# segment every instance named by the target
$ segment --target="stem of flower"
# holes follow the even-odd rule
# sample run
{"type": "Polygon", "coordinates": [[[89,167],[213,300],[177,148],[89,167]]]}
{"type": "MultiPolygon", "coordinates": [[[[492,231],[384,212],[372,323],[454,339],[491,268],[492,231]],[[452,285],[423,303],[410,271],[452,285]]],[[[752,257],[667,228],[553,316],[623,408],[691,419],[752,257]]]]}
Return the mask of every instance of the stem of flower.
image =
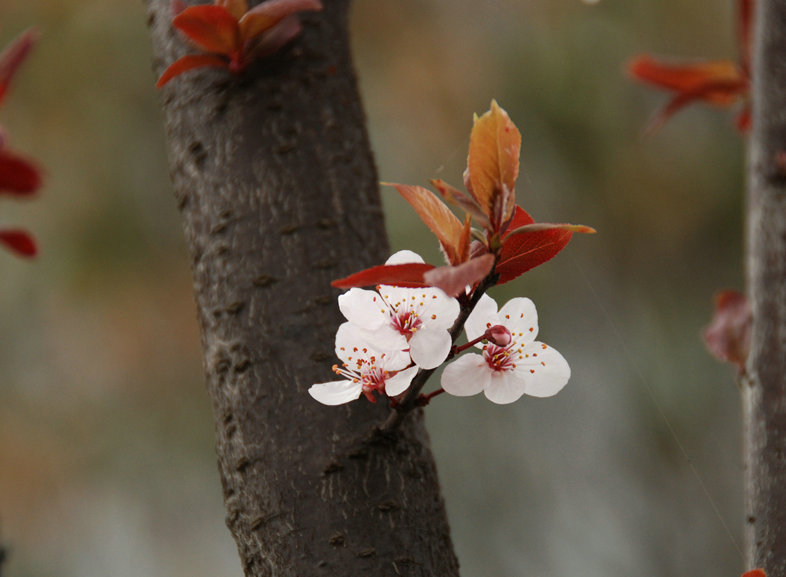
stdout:
{"type": "MultiPolygon", "coordinates": [[[[400,399],[397,405],[393,407],[387,419],[378,428],[379,433],[390,433],[398,427],[407,413],[420,406],[419,401],[420,393],[426,382],[436,369],[420,369],[412,380],[410,386],[400,399]]],[[[499,276],[493,272],[480,282],[471,296],[459,295],[460,312],[449,332],[454,343],[460,334],[468,317],[477,304],[483,294],[491,287],[495,285],[499,276]]]]}
{"type": "Polygon", "coordinates": [[[418,406],[424,406],[428,405],[432,398],[441,394],[445,392],[444,388],[440,388],[428,394],[422,394],[418,396],[417,402],[418,406]]]}

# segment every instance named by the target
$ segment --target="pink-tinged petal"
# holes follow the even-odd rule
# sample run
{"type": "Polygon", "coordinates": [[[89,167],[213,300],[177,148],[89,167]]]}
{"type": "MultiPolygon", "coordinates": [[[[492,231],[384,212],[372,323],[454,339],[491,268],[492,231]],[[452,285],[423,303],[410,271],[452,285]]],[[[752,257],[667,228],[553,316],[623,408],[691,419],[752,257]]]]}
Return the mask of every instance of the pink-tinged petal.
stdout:
{"type": "Polygon", "coordinates": [[[38,37],[38,32],[34,29],[29,29],[23,33],[8,46],[0,55],[0,103],[2,102],[9,88],[10,83],[18,69],[27,57],[38,37]]]}
{"type": "Polygon", "coordinates": [[[415,252],[408,250],[399,250],[388,258],[385,264],[388,265],[397,265],[413,263],[424,263],[423,258],[415,252]]]}
{"type": "Polygon", "coordinates": [[[525,382],[513,371],[492,372],[490,382],[484,390],[484,393],[487,399],[497,404],[509,404],[519,399],[525,392],[525,382]]]}
{"type": "Polygon", "coordinates": [[[344,380],[335,381],[312,385],[307,392],[316,400],[325,405],[334,406],[347,403],[356,400],[361,395],[362,387],[360,383],[356,383],[352,381],[344,379],[344,380]]]}
{"type": "Polygon", "coordinates": [[[24,231],[15,229],[0,230],[0,243],[7,248],[18,255],[29,258],[35,256],[38,252],[36,243],[30,234],[24,231]]]}
{"type": "Polygon", "coordinates": [[[433,369],[438,367],[444,362],[448,355],[452,346],[452,340],[449,333],[445,330],[441,329],[437,329],[423,328],[415,333],[411,338],[409,342],[410,350],[410,356],[415,364],[424,369],[433,369]]]}
{"type": "Polygon", "coordinates": [[[186,55],[177,60],[166,69],[156,83],[156,88],[160,88],[177,76],[187,71],[197,68],[207,67],[214,68],[229,68],[229,62],[222,57],[211,55],[200,54],[196,55],[186,55]]]}
{"type": "Polygon", "coordinates": [[[291,15],[303,11],[322,11],[322,4],[317,0],[267,0],[249,11],[240,19],[240,27],[243,40],[247,42],[274,26],[281,21],[291,15]]]}
{"type": "Polygon", "coordinates": [[[457,360],[447,365],[442,374],[441,385],[445,392],[457,396],[469,396],[477,394],[484,390],[490,383],[492,376],[492,372],[481,355],[471,353],[463,355],[457,360]]]}
{"type": "Polygon", "coordinates": [[[172,21],[173,26],[185,34],[194,45],[206,51],[231,57],[242,49],[238,20],[224,7],[213,5],[196,5],[188,8],[178,14],[172,21]]]}
{"type": "Polygon", "coordinates": [[[336,355],[349,369],[356,370],[359,361],[367,362],[373,358],[376,360],[375,365],[384,366],[385,370],[393,371],[403,369],[411,363],[409,355],[406,351],[398,349],[387,349],[379,347],[378,343],[371,341],[376,334],[362,329],[351,323],[347,322],[340,325],[336,335],[335,344],[336,355]]]}
{"type": "Polygon", "coordinates": [[[348,321],[362,328],[373,331],[389,322],[388,308],[377,292],[358,288],[353,288],[338,297],[339,309],[348,321]]]}
{"type": "MultiPolygon", "coordinates": [[[[499,322],[497,310],[497,304],[495,300],[486,294],[483,294],[466,321],[464,327],[468,340],[473,340],[483,335],[487,329],[494,325],[501,324],[505,324],[499,322]]],[[[477,347],[482,349],[482,344],[478,344],[477,347]]]]}
{"type": "Polygon", "coordinates": [[[491,254],[486,254],[471,259],[461,264],[454,266],[442,266],[426,272],[422,278],[431,285],[439,288],[449,295],[456,296],[463,294],[468,286],[472,287],[488,276],[494,266],[495,257],[491,254]]]}
{"type": "Polygon", "coordinates": [[[524,383],[523,393],[537,397],[547,397],[555,395],[566,385],[572,373],[567,362],[561,354],[551,347],[543,343],[536,341],[520,349],[515,359],[516,369],[511,373],[517,375],[524,383]]]}
{"type": "Polygon", "coordinates": [[[408,389],[412,380],[418,371],[418,366],[413,366],[399,372],[385,381],[385,393],[390,397],[394,397],[399,395],[408,389]]]}
{"type": "Polygon", "coordinates": [[[6,150],[0,149],[0,195],[5,194],[11,194],[17,196],[26,196],[35,192],[41,185],[41,176],[39,170],[29,161],[6,150]]]}
{"type": "Polygon", "coordinates": [[[438,289],[422,289],[426,295],[424,299],[424,304],[419,313],[424,324],[430,329],[440,329],[447,330],[451,328],[459,314],[460,310],[460,306],[457,300],[448,296],[438,289]]]}
{"type": "Polygon", "coordinates": [[[513,339],[519,346],[527,344],[535,340],[538,332],[538,320],[536,308],[534,304],[530,299],[522,297],[517,297],[507,302],[498,313],[498,318],[500,323],[510,330],[513,339]]]}

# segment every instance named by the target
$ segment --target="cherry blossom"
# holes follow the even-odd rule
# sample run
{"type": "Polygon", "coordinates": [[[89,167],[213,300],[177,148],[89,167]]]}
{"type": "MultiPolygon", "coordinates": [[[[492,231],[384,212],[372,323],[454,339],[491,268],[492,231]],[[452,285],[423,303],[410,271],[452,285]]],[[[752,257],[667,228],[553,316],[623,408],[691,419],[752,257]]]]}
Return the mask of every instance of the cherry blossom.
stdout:
{"type": "Polygon", "coordinates": [[[408,354],[402,350],[380,351],[367,343],[365,331],[347,321],[340,326],[336,335],[335,346],[336,354],[342,362],[342,366],[334,365],[333,371],[344,378],[340,380],[311,385],[308,392],[316,400],[327,405],[338,405],[356,400],[363,393],[371,402],[376,402],[375,392],[392,397],[399,395],[408,388],[417,371],[417,366],[409,366],[411,362],[408,354]]]}
{"type": "Polygon", "coordinates": [[[471,341],[480,337],[489,329],[499,324],[508,329],[511,335],[511,342],[505,347],[490,342],[479,343],[474,346],[482,349],[482,354],[466,354],[446,367],[442,375],[441,384],[446,392],[458,396],[471,396],[483,391],[486,397],[494,403],[505,404],[513,402],[525,394],[538,397],[552,396],[561,390],[570,379],[570,367],[559,352],[545,344],[535,340],[538,330],[536,307],[529,298],[513,298],[498,311],[497,303],[490,297],[483,295],[465,323],[467,338],[471,341]]]}
{"type": "MultiPolygon", "coordinates": [[[[408,350],[413,362],[419,367],[432,370],[442,364],[450,352],[452,341],[449,331],[458,316],[460,308],[458,301],[436,288],[410,288],[380,285],[377,291],[353,288],[339,297],[339,308],[349,322],[363,331],[366,340],[380,350],[408,350]]],[[[411,251],[399,251],[389,258],[385,265],[423,263],[423,258],[411,251]]]]}

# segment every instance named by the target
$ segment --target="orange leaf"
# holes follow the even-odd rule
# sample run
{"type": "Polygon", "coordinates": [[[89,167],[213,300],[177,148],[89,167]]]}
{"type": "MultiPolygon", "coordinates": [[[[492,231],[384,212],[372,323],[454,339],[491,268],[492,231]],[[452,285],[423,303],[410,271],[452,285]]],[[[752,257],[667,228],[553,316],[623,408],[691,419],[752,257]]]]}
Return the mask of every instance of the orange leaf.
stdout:
{"type": "Polygon", "coordinates": [[[424,272],[434,269],[433,265],[422,263],[409,263],[396,265],[381,265],[369,268],[332,282],[331,285],[338,288],[346,289],[355,287],[372,286],[383,284],[405,287],[422,287],[429,286],[423,279],[424,272]]]}
{"type": "Polygon", "coordinates": [[[449,295],[455,297],[463,293],[467,286],[473,286],[485,278],[492,270],[495,258],[493,254],[486,254],[467,261],[456,266],[442,266],[426,272],[423,275],[424,280],[431,286],[439,288],[449,295]]]}
{"type": "Polygon", "coordinates": [[[464,227],[461,222],[433,192],[423,187],[415,185],[405,185],[393,183],[382,183],[394,187],[401,195],[415,210],[422,220],[435,235],[440,243],[450,264],[455,265],[464,261],[468,255],[468,243],[465,249],[462,245],[462,239],[464,235],[464,227]]]}
{"type": "Polygon", "coordinates": [[[0,230],[0,243],[20,256],[29,257],[34,257],[37,253],[37,246],[34,240],[26,231],[15,229],[0,230]]]}
{"type": "Polygon", "coordinates": [[[208,52],[222,54],[231,58],[242,49],[238,21],[225,7],[212,5],[197,5],[187,8],[178,14],[173,20],[172,25],[182,32],[198,47],[208,52]]]}
{"type": "Polygon", "coordinates": [[[691,99],[700,99],[719,105],[730,105],[738,95],[733,93],[732,89],[747,84],[736,64],[730,61],[708,61],[686,64],[669,64],[658,61],[647,55],[643,55],[632,60],[628,67],[629,73],[636,79],[663,89],[685,94],[693,95],[691,99]]]}
{"type": "Polygon", "coordinates": [[[156,88],[160,88],[177,76],[192,69],[203,67],[219,67],[228,68],[229,64],[226,60],[218,56],[202,54],[196,55],[186,55],[177,60],[166,69],[156,83],[156,88]]]}
{"type": "Polygon", "coordinates": [[[26,58],[38,37],[37,31],[33,29],[29,29],[23,33],[10,44],[0,55],[0,103],[3,100],[15,73],[26,58]]]}
{"type": "Polygon", "coordinates": [[[756,569],[745,572],[742,577],[766,577],[766,574],[764,570],[759,568],[760,569],[756,569]]]}
{"type": "Polygon", "coordinates": [[[246,0],[215,0],[215,5],[225,8],[235,19],[239,20],[248,10],[248,5],[246,0]]]}
{"type": "MultiPolygon", "coordinates": [[[[512,194],[519,169],[519,157],[521,145],[521,135],[505,111],[499,107],[496,101],[492,101],[490,110],[475,119],[470,139],[468,162],[469,180],[471,184],[471,193],[485,214],[495,221],[492,212],[498,198],[503,192],[503,185],[512,194]]],[[[503,215],[502,221],[507,220],[508,215],[503,215]]],[[[510,212],[515,202],[509,204],[510,212]]]]}
{"type": "Polygon", "coordinates": [[[297,12],[306,11],[322,11],[322,3],[318,0],[267,0],[249,11],[240,19],[241,37],[247,42],[276,25],[285,18],[297,12]]]}
{"type": "Polygon", "coordinates": [[[487,230],[490,226],[488,217],[480,209],[475,201],[469,196],[440,179],[433,179],[429,182],[434,186],[447,202],[459,207],[474,218],[481,227],[487,230]]]}

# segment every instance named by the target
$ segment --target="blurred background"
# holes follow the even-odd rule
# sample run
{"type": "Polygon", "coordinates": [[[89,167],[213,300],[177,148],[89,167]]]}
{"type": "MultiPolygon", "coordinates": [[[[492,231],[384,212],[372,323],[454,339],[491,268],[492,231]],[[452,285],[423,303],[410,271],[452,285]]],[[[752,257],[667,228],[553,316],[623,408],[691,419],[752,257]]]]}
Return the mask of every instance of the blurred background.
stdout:
{"type": "MultiPolygon", "coordinates": [[[[602,0],[594,5],[575,0],[355,0],[352,23],[358,71],[381,179],[422,185],[435,176],[460,185],[473,113],[486,111],[493,97],[506,109],[525,137],[517,199],[537,220],[578,222],[596,227],[599,235],[576,237],[560,257],[492,293],[498,300],[529,295],[539,307],[540,338],[562,352],[573,368],[571,383],[558,396],[499,407],[479,398],[438,398],[426,412],[463,577],[740,575],[742,512],[740,418],[733,369],[709,358],[699,336],[711,315],[713,294],[721,288],[742,288],[741,252],[744,146],[728,112],[692,106],[646,140],[640,131],[666,96],[628,81],[622,69],[634,53],[735,58],[731,0],[602,0]]],[[[0,252],[0,540],[10,551],[6,572],[10,577],[240,576],[242,572],[225,519],[214,453],[212,416],[202,381],[198,334],[183,238],[168,178],[164,136],[142,3],[125,0],[2,0],[0,42],[4,46],[31,24],[41,29],[41,41],[19,75],[0,113],[14,149],[38,160],[47,172],[46,186],[33,202],[2,202],[1,223],[21,225],[36,233],[43,253],[30,263],[0,252]]],[[[393,249],[413,248],[435,263],[440,258],[434,240],[407,205],[390,191],[383,191],[393,249]]]]}

